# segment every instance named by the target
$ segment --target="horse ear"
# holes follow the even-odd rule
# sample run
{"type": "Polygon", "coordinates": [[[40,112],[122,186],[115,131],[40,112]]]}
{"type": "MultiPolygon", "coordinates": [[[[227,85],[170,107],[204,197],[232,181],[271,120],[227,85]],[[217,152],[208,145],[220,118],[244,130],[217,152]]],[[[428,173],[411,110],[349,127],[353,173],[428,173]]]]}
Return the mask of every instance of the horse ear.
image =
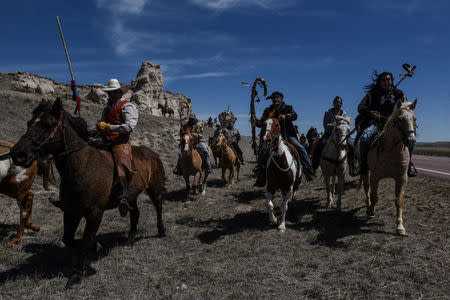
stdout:
{"type": "Polygon", "coordinates": [[[411,104],[409,108],[412,110],[414,110],[416,108],[417,102],[417,100],[418,102],[417,97],[414,102],[411,104]]]}
{"type": "Polygon", "coordinates": [[[58,97],[54,102],[51,109],[51,115],[52,113],[55,117],[59,118],[62,112],[62,100],[58,97]]]}

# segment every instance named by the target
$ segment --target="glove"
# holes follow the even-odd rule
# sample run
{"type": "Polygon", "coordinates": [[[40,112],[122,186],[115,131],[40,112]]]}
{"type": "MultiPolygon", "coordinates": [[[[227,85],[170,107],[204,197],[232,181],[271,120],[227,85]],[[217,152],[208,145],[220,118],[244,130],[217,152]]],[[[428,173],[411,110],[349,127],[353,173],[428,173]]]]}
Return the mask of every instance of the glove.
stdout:
{"type": "Polygon", "coordinates": [[[105,132],[109,132],[110,130],[110,124],[102,121],[100,121],[96,123],[97,129],[100,131],[105,132]]]}

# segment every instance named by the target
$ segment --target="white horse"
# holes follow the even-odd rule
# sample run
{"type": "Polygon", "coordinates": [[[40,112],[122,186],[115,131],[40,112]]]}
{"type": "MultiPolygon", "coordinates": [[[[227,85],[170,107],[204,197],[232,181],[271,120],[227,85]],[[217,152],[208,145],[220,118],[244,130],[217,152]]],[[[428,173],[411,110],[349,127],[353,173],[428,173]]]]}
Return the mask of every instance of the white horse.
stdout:
{"type": "Polygon", "coordinates": [[[331,136],[326,145],[323,152],[320,164],[327,194],[327,207],[330,207],[334,205],[334,196],[337,192],[338,196],[337,205],[337,209],[341,211],[341,200],[343,192],[344,181],[347,163],[347,140],[350,134],[350,130],[351,118],[346,118],[341,116],[337,116],[335,125],[334,125],[331,136]],[[336,176],[338,180],[337,191],[335,191],[335,186],[336,176]]]}
{"type": "Polygon", "coordinates": [[[286,229],[285,224],[285,219],[289,201],[293,198],[301,180],[302,170],[301,166],[293,154],[294,149],[292,149],[282,140],[280,133],[280,127],[278,119],[272,116],[265,121],[266,128],[263,140],[265,143],[270,145],[269,153],[270,153],[267,163],[266,180],[267,178],[266,199],[266,204],[271,225],[278,225],[278,230],[283,233],[286,229]],[[272,201],[277,190],[281,190],[283,201],[281,207],[281,215],[279,220],[275,217],[273,209],[274,206],[272,201]]]}

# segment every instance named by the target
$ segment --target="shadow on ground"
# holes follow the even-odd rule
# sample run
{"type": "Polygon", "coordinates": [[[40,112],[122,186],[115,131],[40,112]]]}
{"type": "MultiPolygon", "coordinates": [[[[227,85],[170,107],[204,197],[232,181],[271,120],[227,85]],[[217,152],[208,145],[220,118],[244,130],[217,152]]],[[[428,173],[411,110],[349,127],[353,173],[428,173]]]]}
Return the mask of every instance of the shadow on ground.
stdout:
{"type": "MultiPolygon", "coordinates": [[[[24,262],[6,271],[0,272],[0,284],[18,279],[23,277],[34,278],[34,277],[50,279],[60,276],[69,277],[72,275],[77,258],[78,250],[69,248],[55,244],[49,243],[38,244],[37,242],[23,246],[22,251],[31,254],[24,262]]],[[[123,232],[113,232],[105,234],[99,235],[97,239],[101,246],[97,253],[90,258],[90,261],[99,260],[108,255],[112,249],[123,246],[127,240],[127,233],[123,232]]],[[[154,237],[144,236],[141,233],[136,236],[135,243],[140,240],[154,237]]],[[[94,275],[97,271],[89,266],[86,276],[94,275]]]]}
{"type": "Polygon", "coordinates": [[[245,213],[240,213],[231,218],[221,219],[197,220],[193,218],[186,218],[176,221],[177,224],[193,227],[200,227],[213,228],[210,230],[202,233],[198,235],[198,239],[203,243],[207,244],[211,244],[217,241],[223,236],[236,234],[248,230],[265,230],[269,228],[267,221],[267,217],[266,213],[259,211],[252,211],[245,213]]]}
{"type": "Polygon", "coordinates": [[[251,191],[248,191],[233,193],[232,196],[235,197],[237,202],[240,203],[244,204],[248,204],[255,200],[260,200],[265,198],[265,191],[261,189],[257,190],[251,191]]]}

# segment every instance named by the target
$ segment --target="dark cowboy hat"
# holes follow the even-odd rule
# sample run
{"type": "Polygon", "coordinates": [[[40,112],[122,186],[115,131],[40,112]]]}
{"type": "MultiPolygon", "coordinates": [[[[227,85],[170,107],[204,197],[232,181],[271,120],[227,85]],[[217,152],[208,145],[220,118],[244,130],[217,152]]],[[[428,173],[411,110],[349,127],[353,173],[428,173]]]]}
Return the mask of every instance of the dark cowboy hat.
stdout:
{"type": "Polygon", "coordinates": [[[270,96],[266,97],[266,99],[271,99],[278,96],[282,98],[283,99],[284,97],[282,93],[278,91],[273,92],[270,96]]]}

